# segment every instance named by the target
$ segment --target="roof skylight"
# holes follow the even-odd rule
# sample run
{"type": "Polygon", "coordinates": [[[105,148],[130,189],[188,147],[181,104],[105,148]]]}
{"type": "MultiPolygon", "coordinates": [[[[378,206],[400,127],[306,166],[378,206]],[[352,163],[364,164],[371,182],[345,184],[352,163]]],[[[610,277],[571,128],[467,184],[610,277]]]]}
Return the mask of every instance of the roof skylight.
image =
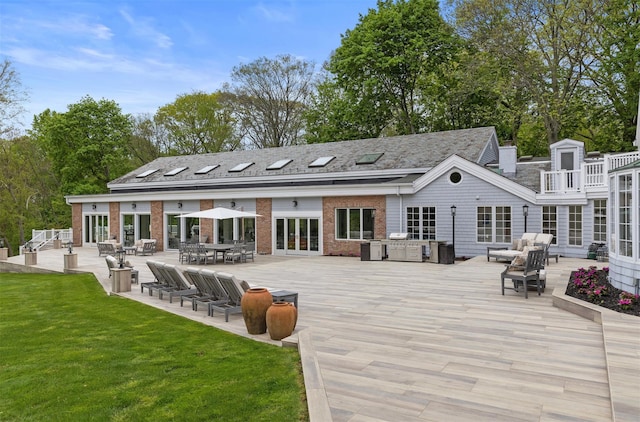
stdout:
{"type": "Polygon", "coordinates": [[[244,170],[255,163],[251,162],[244,162],[246,163],[241,163],[230,169],[229,168],[229,172],[240,172],[244,170]]]}
{"type": "Polygon", "coordinates": [[[174,176],[183,171],[187,169],[187,167],[178,167],[164,174],[164,176],[174,176]]]}
{"type": "Polygon", "coordinates": [[[325,166],[334,159],[335,159],[335,156],[324,156],[326,157],[321,157],[316,159],[316,160],[309,164],[309,167],[323,167],[325,166]]]}
{"type": "Polygon", "coordinates": [[[283,159],[278,161],[277,161],[267,167],[267,170],[274,170],[281,169],[288,164],[294,160],[290,159],[283,159]]]}
{"type": "Polygon", "coordinates": [[[376,162],[384,153],[368,153],[370,154],[365,154],[359,158],[356,162],[357,165],[364,164],[372,164],[376,162]]]}
{"type": "Polygon", "coordinates": [[[209,165],[202,168],[196,171],[195,174],[207,174],[207,173],[220,166],[216,164],[217,165],[209,165]]]}
{"type": "Polygon", "coordinates": [[[157,171],[159,170],[157,169],[151,169],[146,171],[142,173],[141,173],[136,176],[138,178],[143,178],[148,176],[157,171]]]}

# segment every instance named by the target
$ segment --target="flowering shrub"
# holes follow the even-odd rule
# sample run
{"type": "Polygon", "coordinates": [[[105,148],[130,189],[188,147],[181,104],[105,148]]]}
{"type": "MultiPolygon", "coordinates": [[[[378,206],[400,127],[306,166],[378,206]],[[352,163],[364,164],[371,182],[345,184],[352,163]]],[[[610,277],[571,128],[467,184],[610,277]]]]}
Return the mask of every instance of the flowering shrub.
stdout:
{"type": "MultiPolygon", "coordinates": [[[[573,282],[579,293],[586,295],[589,301],[596,304],[602,303],[603,297],[609,294],[609,291],[606,284],[602,284],[598,271],[599,271],[596,266],[590,266],[588,269],[580,268],[574,273],[573,282]]],[[[608,268],[604,267],[602,271],[608,272],[608,268]]]]}
{"type": "Polygon", "coordinates": [[[639,299],[639,296],[627,292],[623,292],[619,294],[619,299],[618,303],[622,310],[628,310],[632,308],[639,299]]]}
{"type": "Polygon", "coordinates": [[[640,296],[618,289],[609,283],[608,276],[609,268],[605,267],[601,269],[593,266],[588,268],[581,268],[572,272],[569,283],[567,285],[566,294],[587,302],[593,303],[599,306],[607,308],[611,310],[640,317],[640,296]]]}

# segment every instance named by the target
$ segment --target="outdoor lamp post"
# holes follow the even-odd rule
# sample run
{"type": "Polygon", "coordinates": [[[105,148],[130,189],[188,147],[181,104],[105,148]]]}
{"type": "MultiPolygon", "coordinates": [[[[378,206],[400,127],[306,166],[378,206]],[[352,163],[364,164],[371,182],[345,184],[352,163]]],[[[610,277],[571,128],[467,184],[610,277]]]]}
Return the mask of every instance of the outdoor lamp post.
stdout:
{"type": "Polygon", "coordinates": [[[124,268],[124,261],[125,251],[123,250],[117,250],[116,253],[119,264],[119,268],[122,269],[124,268]]]}
{"type": "Polygon", "coordinates": [[[526,203],[522,208],[523,209],[524,223],[524,231],[526,234],[527,230],[527,220],[529,207],[526,203]]]}
{"type": "Polygon", "coordinates": [[[68,241],[67,243],[68,253],[71,254],[73,253],[73,243],[72,241],[68,241]]]}
{"type": "Polygon", "coordinates": [[[452,238],[453,254],[454,260],[455,258],[455,223],[456,211],[456,207],[457,206],[453,205],[449,208],[451,208],[452,224],[452,238]]]}

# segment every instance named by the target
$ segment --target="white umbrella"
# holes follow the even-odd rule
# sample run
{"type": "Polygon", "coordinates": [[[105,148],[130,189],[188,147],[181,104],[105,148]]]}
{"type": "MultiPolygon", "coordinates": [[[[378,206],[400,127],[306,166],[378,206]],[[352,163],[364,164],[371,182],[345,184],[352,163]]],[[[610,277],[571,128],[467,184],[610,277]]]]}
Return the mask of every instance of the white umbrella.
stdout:
{"type": "Polygon", "coordinates": [[[181,217],[205,218],[214,219],[243,218],[241,217],[257,217],[262,215],[243,211],[241,211],[222,207],[214,208],[186,214],[182,214],[181,217]]]}

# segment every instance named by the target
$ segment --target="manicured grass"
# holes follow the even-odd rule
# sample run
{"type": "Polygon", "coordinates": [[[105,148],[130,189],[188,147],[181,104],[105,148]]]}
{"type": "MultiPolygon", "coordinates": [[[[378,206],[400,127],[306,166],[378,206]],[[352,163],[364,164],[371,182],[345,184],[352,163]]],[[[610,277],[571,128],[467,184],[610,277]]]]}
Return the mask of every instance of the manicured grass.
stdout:
{"type": "Polygon", "coordinates": [[[277,347],[233,335],[130,300],[107,295],[92,275],[45,275],[0,273],[0,421],[211,421],[308,421],[299,356],[295,350],[277,347]]]}

